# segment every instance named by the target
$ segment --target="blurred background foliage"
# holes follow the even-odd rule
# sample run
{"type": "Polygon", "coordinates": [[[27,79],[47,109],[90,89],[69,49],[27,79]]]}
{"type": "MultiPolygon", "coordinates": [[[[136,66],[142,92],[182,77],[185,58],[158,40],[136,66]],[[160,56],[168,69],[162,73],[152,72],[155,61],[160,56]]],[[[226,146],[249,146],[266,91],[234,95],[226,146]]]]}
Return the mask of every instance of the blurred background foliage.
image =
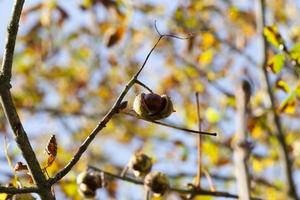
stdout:
{"type": "MultiPolygon", "coordinates": [[[[27,0],[22,16],[13,69],[12,91],[17,108],[38,156],[42,162],[46,161],[45,147],[52,134],[56,135],[58,146],[58,153],[54,164],[47,169],[50,177],[68,162],[76,150],[109,109],[123,87],[141,65],[158,36],[154,28],[154,21],[157,20],[158,29],[163,33],[171,33],[182,36],[193,35],[191,40],[164,39],[159,45],[139,78],[157,93],[171,95],[176,112],[164,121],[197,130],[197,117],[195,99],[195,91],[200,93],[201,114],[203,119],[203,130],[218,133],[217,137],[205,136],[203,146],[204,168],[210,175],[217,190],[236,192],[232,158],[233,152],[232,143],[236,129],[236,110],[235,93],[237,81],[243,78],[249,79],[252,85],[251,111],[248,123],[248,130],[255,145],[250,158],[250,170],[253,178],[251,184],[253,195],[269,199],[285,199],[285,181],[279,159],[278,142],[274,134],[274,122],[272,121],[270,105],[262,78],[260,40],[256,32],[255,5],[251,0],[234,1],[230,0],[200,0],[171,1],[145,0],[141,1],[119,0],[81,0],[75,1],[27,0]]],[[[118,173],[127,163],[134,152],[141,150],[149,155],[155,160],[154,169],[164,172],[172,178],[172,185],[184,187],[194,179],[197,167],[197,140],[195,135],[149,123],[121,113],[111,120],[108,125],[97,137],[81,160],[76,166],[55,189],[58,193],[57,198],[79,199],[75,177],[90,164],[109,171],[118,173]]],[[[276,97],[276,107],[282,118],[284,131],[290,155],[294,160],[294,177],[299,189],[300,169],[299,105],[300,85],[297,69],[300,54],[300,4],[290,0],[268,0],[266,7],[267,24],[271,27],[264,32],[272,45],[269,49],[268,69],[273,91],[276,97]],[[289,51],[282,50],[283,44],[289,51]]],[[[97,196],[107,199],[141,199],[143,195],[142,187],[114,180],[110,180],[106,188],[99,191],[97,196]]],[[[8,125],[1,111],[0,128],[2,137],[6,137],[9,144],[6,148],[12,163],[22,161],[19,151],[13,141],[8,125]]],[[[3,153],[0,171],[3,183],[16,181],[3,153]]],[[[126,98],[130,102],[127,111],[131,109],[134,96],[145,90],[136,85],[126,98]]],[[[178,195],[170,193],[167,199],[180,199],[178,195]]],[[[203,187],[209,188],[207,180],[203,177],[203,187]]],[[[30,184],[25,177],[22,184],[30,184]]]]}

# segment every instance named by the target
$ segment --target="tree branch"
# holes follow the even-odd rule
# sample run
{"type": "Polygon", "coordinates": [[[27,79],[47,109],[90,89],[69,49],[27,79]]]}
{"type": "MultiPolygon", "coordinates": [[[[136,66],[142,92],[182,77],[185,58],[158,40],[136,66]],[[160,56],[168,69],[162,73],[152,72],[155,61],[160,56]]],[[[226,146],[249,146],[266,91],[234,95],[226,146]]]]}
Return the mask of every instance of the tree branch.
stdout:
{"type": "Polygon", "coordinates": [[[3,58],[1,75],[4,75],[8,82],[10,81],[11,76],[11,72],[13,60],[14,51],[15,47],[15,43],[18,31],[19,23],[20,18],[24,3],[25,0],[16,0],[14,4],[14,6],[10,22],[7,29],[7,33],[8,33],[6,42],[4,54],[3,58]]]}
{"type": "Polygon", "coordinates": [[[125,114],[129,116],[132,116],[138,119],[146,121],[150,123],[154,123],[159,125],[171,128],[183,131],[191,133],[193,133],[197,134],[202,135],[217,136],[217,133],[212,133],[203,131],[199,131],[190,129],[183,127],[181,127],[177,125],[172,124],[163,122],[162,121],[152,120],[148,120],[144,118],[142,118],[138,116],[135,114],[133,114],[129,112],[121,112],[121,114],[125,114]]]}
{"type": "MultiPolygon", "coordinates": [[[[197,174],[195,184],[197,188],[201,189],[201,184],[202,166],[202,139],[200,134],[197,139],[198,139],[197,144],[197,154],[198,158],[197,162],[198,162],[197,174]]],[[[197,91],[195,94],[196,98],[197,112],[198,126],[200,132],[202,128],[201,125],[202,120],[201,122],[200,109],[199,94],[197,91]]]]}
{"type": "MultiPolygon", "coordinates": [[[[218,191],[211,191],[199,189],[195,190],[185,189],[173,187],[170,187],[169,190],[181,194],[190,194],[194,195],[211,196],[220,197],[233,198],[238,199],[238,197],[237,195],[226,192],[218,191]]],[[[102,170],[92,166],[89,166],[90,169],[100,172],[102,172],[106,175],[111,177],[114,178],[124,181],[139,185],[144,185],[143,181],[137,180],[133,178],[124,176],[123,177],[119,175],[115,174],[105,171],[102,170]]],[[[258,198],[250,198],[253,200],[261,200],[258,198]]]]}
{"type": "Polygon", "coordinates": [[[0,85],[1,103],[7,118],[15,136],[15,140],[22,152],[22,154],[27,163],[32,176],[38,187],[41,198],[44,199],[50,200],[54,198],[51,192],[50,185],[48,185],[47,181],[42,171],[38,161],[32,148],[26,133],[22,125],[18,115],[14,104],[12,98],[10,91],[10,83],[14,51],[15,45],[18,29],[20,17],[23,8],[24,0],[16,0],[13,7],[12,16],[7,29],[8,33],[7,38],[4,54],[1,71],[0,80],[0,85]]]}
{"type": "Polygon", "coordinates": [[[26,187],[22,188],[10,187],[0,186],[0,193],[13,194],[29,193],[38,193],[39,191],[39,189],[35,187],[26,187]]]}
{"type": "Polygon", "coordinates": [[[247,129],[247,109],[251,91],[250,85],[248,81],[244,80],[238,86],[236,91],[237,113],[237,120],[236,122],[237,126],[236,141],[234,145],[234,159],[235,169],[237,184],[237,190],[239,195],[241,199],[245,200],[249,200],[251,195],[250,188],[250,177],[248,167],[248,160],[251,146],[247,139],[248,138],[247,129]]]}
{"type": "Polygon", "coordinates": [[[106,125],[115,114],[119,113],[119,107],[125,96],[138,79],[139,74],[141,73],[145,66],[150,56],[155,49],[158,44],[163,37],[173,37],[175,36],[167,35],[160,35],[158,39],[150,51],[147,55],[145,60],[140,68],[132,78],[126,85],[121,93],[110,110],[108,112],[102,119],[100,122],[96,127],[89,135],[86,139],[81,145],[69,163],[61,170],[55,175],[55,177],[50,179],[50,184],[54,184],[55,183],[64,177],[73,167],[79,160],[84,152],[86,151],[89,145],[93,140],[96,136],[106,125]]]}
{"type": "Polygon", "coordinates": [[[280,150],[279,148],[281,158],[284,168],[284,173],[286,177],[287,181],[287,188],[288,196],[293,199],[298,199],[295,183],[293,179],[292,161],[289,155],[288,149],[284,135],[282,127],[281,119],[276,110],[276,102],[275,97],[273,93],[268,74],[266,67],[268,59],[267,54],[268,45],[265,36],[264,38],[263,30],[265,26],[265,0],[257,0],[257,29],[258,33],[262,39],[261,47],[263,52],[262,55],[261,68],[263,72],[264,77],[265,87],[268,93],[274,120],[276,131],[276,136],[279,143],[280,150]]]}

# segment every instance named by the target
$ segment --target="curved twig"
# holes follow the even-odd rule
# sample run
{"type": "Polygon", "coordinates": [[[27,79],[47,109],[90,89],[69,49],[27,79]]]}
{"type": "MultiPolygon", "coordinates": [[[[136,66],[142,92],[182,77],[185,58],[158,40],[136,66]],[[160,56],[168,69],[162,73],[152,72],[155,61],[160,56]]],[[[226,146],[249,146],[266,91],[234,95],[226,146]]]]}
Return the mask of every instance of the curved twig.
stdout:
{"type": "Polygon", "coordinates": [[[143,87],[151,93],[153,93],[153,92],[147,85],[142,82],[138,80],[136,80],[135,83],[143,87]]]}
{"type": "MultiPolygon", "coordinates": [[[[189,194],[207,196],[211,196],[220,197],[233,198],[238,199],[238,197],[237,195],[226,192],[218,191],[213,191],[198,189],[197,190],[193,189],[194,190],[189,189],[185,189],[174,187],[169,187],[170,191],[176,192],[182,194],[189,194]]],[[[122,176],[108,172],[93,166],[88,166],[88,168],[97,171],[102,172],[106,175],[116,179],[128,182],[139,185],[144,185],[143,181],[134,179],[134,178],[129,177],[125,176],[122,176]]],[[[260,200],[260,198],[250,198],[253,200],[260,200]]]]}
{"type": "Polygon", "coordinates": [[[171,34],[162,34],[158,29],[157,25],[157,21],[155,19],[155,24],[154,24],[156,32],[157,32],[160,37],[170,37],[182,40],[184,40],[190,39],[194,36],[192,35],[186,37],[183,37],[171,34]]]}
{"type": "Polygon", "coordinates": [[[170,37],[166,35],[161,35],[158,39],[147,55],[145,59],[145,60],[140,68],[132,78],[126,85],[114,104],[108,112],[102,119],[92,132],[89,135],[81,145],[73,157],[66,166],[57,173],[54,177],[54,178],[49,179],[49,183],[52,185],[54,184],[64,177],[73,167],[80,159],[83,154],[87,149],[90,144],[101,130],[106,127],[106,125],[115,114],[119,113],[119,107],[127,93],[136,82],[138,79],[138,77],[144,68],[150,56],[155,49],[158,44],[163,37],[170,37]]]}
{"type": "Polygon", "coordinates": [[[123,111],[123,112],[120,113],[123,114],[134,117],[138,119],[143,120],[148,122],[157,124],[163,126],[179,130],[191,133],[199,134],[202,135],[217,136],[217,133],[212,133],[203,131],[199,131],[190,129],[183,127],[178,126],[173,124],[167,123],[160,121],[153,120],[155,121],[148,120],[144,118],[138,116],[138,115],[128,112],[123,111]]]}

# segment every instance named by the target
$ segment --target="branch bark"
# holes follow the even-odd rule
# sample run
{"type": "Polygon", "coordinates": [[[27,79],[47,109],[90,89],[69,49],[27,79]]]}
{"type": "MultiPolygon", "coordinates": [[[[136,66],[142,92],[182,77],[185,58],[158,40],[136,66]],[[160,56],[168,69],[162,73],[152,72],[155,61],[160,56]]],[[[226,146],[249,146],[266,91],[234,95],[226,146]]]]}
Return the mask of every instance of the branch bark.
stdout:
{"type": "Polygon", "coordinates": [[[263,52],[262,55],[261,68],[263,72],[265,89],[266,89],[268,93],[275,126],[276,130],[275,134],[278,141],[280,149],[279,150],[280,155],[283,166],[284,173],[287,180],[287,191],[288,195],[291,199],[298,200],[299,198],[297,194],[295,183],[293,179],[292,160],[289,156],[288,149],[287,145],[282,126],[281,119],[279,115],[276,111],[276,102],[275,97],[273,93],[268,74],[266,67],[268,58],[267,53],[268,46],[265,36],[264,38],[263,30],[265,26],[265,0],[257,0],[257,31],[260,36],[262,40],[261,47],[263,52]]]}
{"type": "Polygon", "coordinates": [[[0,193],[13,194],[29,193],[38,193],[38,188],[32,187],[28,187],[20,188],[10,187],[0,186],[0,193]]]}
{"type": "Polygon", "coordinates": [[[160,35],[159,39],[157,41],[148,54],[143,64],[137,72],[132,78],[126,85],[121,93],[108,113],[107,113],[96,127],[89,135],[81,145],[73,157],[68,164],[55,175],[55,177],[51,178],[49,182],[50,182],[51,185],[54,184],[64,177],[73,167],[80,159],[83,154],[87,149],[89,145],[94,139],[96,136],[106,125],[115,114],[119,113],[119,107],[123,100],[125,96],[133,85],[137,82],[139,74],[141,73],[145,66],[150,56],[162,38],[169,35],[160,35]]]}
{"type": "Polygon", "coordinates": [[[12,16],[7,29],[8,33],[5,48],[1,71],[0,80],[0,87],[1,103],[4,110],[6,116],[13,131],[15,138],[16,143],[21,150],[22,154],[28,165],[28,167],[34,180],[38,187],[41,198],[49,200],[54,199],[53,194],[52,196],[50,185],[48,184],[33,150],[26,133],[23,127],[18,115],[14,104],[12,98],[10,91],[11,85],[10,86],[11,75],[15,45],[19,24],[19,22],[22,10],[24,4],[24,0],[16,0],[13,7],[12,16]]]}
{"type": "MultiPolygon", "coordinates": [[[[211,196],[218,197],[233,198],[237,199],[240,197],[237,195],[226,192],[218,191],[212,191],[200,189],[185,189],[173,187],[170,187],[169,190],[180,194],[188,194],[206,196],[211,196]]],[[[111,177],[114,178],[124,181],[139,185],[144,185],[144,182],[130,177],[122,176],[105,171],[102,170],[92,166],[89,166],[90,169],[100,172],[102,172],[106,175],[111,177]]],[[[251,200],[260,200],[260,198],[251,198],[251,200]]]]}
{"type": "Polygon", "coordinates": [[[199,135],[216,136],[217,136],[217,133],[213,133],[209,132],[201,131],[194,130],[179,126],[174,124],[168,123],[162,121],[152,120],[148,120],[144,118],[142,118],[131,112],[121,112],[121,114],[126,114],[126,115],[134,117],[141,120],[147,121],[147,122],[156,124],[167,127],[172,128],[178,130],[179,130],[190,133],[194,133],[199,135]]]}
{"type": "Polygon", "coordinates": [[[237,110],[237,128],[236,141],[234,147],[235,150],[234,153],[235,170],[237,183],[237,189],[239,197],[244,200],[250,200],[251,196],[250,187],[250,177],[248,167],[248,159],[250,151],[251,146],[248,141],[247,126],[247,109],[251,91],[250,85],[248,81],[244,80],[238,86],[236,94],[237,110]]]}
{"type": "Polygon", "coordinates": [[[7,80],[9,83],[11,76],[11,72],[13,60],[14,51],[15,47],[15,43],[18,31],[19,23],[20,18],[23,7],[25,0],[16,0],[14,4],[13,10],[10,22],[9,22],[7,30],[7,38],[4,53],[2,65],[2,69],[1,73],[7,80]]]}

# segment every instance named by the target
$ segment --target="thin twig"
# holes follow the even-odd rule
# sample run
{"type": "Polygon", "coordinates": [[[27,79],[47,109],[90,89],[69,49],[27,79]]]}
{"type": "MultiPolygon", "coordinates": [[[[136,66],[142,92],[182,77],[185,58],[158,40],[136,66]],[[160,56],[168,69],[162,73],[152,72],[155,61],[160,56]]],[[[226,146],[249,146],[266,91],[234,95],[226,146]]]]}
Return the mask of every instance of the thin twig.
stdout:
{"type": "Polygon", "coordinates": [[[123,177],[126,176],[127,173],[129,169],[128,164],[123,168],[123,169],[120,175],[121,176],[123,177]]]}
{"type": "MultiPolygon", "coordinates": [[[[201,179],[202,169],[201,171],[202,165],[202,160],[201,162],[202,156],[202,140],[201,135],[198,135],[198,141],[197,145],[198,151],[198,168],[196,180],[196,187],[201,188],[201,179]]],[[[199,98],[199,94],[197,91],[195,94],[196,98],[197,110],[197,114],[198,124],[199,132],[201,132],[201,124],[200,107],[199,98]]]]}
{"type": "Polygon", "coordinates": [[[146,60],[145,58],[144,62],[138,72],[134,75],[133,80],[132,78],[133,84],[137,79],[138,81],[138,76],[139,76],[141,72],[144,68],[150,56],[155,49],[158,44],[160,41],[164,36],[165,35],[160,35],[160,36],[157,41],[152,48],[146,57],[146,60]]]}
{"type": "Polygon", "coordinates": [[[155,24],[155,29],[158,34],[160,37],[164,37],[164,36],[178,39],[183,40],[184,40],[190,39],[194,36],[192,35],[185,37],[181,37],[176,35],[170,34],[162,34],[158,29],[157,25],[157,21],[155,19],[155,23],[154,26],[155,24]]]}
{"type": "Polygon", "coordinates": [[[157,124],[163,126],[179,130],[190,133],[200,134],[202,135],[217,136],[217,133],[213,133],[201,131],[194,130],[183,127],[178,126],[173,124],[167,123],[161,121],[157,121],[153,120],[155,121],[148,120],[144,118],[140,117],[135,114],[128,112],[123,111],[122,113],[121,111],[121,114],[125,114],[129,116],[132,116],[138,119],[143,120],[148,122],[157,124]]]}
{"type": "Polygon", "coordinates": [[[213,183],[212,179],[209,173],[208,174],[208,170],[204,169],[203,168],[203,172],[206,177],[208,183],[211,191],[216,191],[216,190],[213,183]]]}
{"type": "Polygon", "coordinates": [[[24,3],[25,0],[15,0],[12,15],[7,30],[7,38],[4,52],[3,57],[2,67],[1,71],[1,75],[5,77],[8,82],[10,81],[11,77],[12,66],[13,62],[13,58],[16,40],[17,35],[18,31],[19,23],[20,18],[24,3]]]}
{"type": "Polygon", "coordinates": [[[236,138],[234,148],[234,160],[236,176],[237,184],[237,190],[240,197],[244,200],[250,200],[250,177],[248,167],[248,161],[250,149],[251,148],[249,143],[247,140],[248,137],[246,121],[247,123],[247,110],[248,104],[250,97],[250,92],[251,90],[249,81],[243,80],[239,85],[236,91],[237,113],[237,119],[236,123],[237,129],[236,138]]]}
{"type": "Polygon", "coordinates": [[[5,136],[4,141],[5,149],[4,147],[5,151],[5,153],[6,159],[10,168],[11,168],[11,170],[14,176],[15,181],[19,182],[17,175],[14,169],[14,167],[12,163],[11,159],[8,152],[8,146],[7,139],[5,136]]]}
{"type": "Polygon", "coordinates": [[[114,104],[108,112],[102,119],[98,125],[95,128],[89,135],[81,145],[68,164],[56,174],[54,178],[49,179],[50,184],[53,184],[57,182],[65,176],[73,167],[80,159],[83,154],[87,149],[89,145],[94,139],[96,136],[106,125],[115,114],[119,113],[119,107],[127,93],[136,82],[138,79],[138,77],[144,68],[150,56],[155,49],[158,44],[163,37],[170,37],[165,35],[161,35],[156,42],[150,51],[147,55],[145,60],[140,68],[137,72],[132,78],[126,85],[114,104]]]}
{"type": "Polygon", "coordinates": [[[146,89],[151,93],[153,93],[153,91],[146,85],[142,82],[138,80],[135,81],[136,84],[140,85],[146,89]]]}
{"type": "Polygon", "coordinates": [[[287,192],[290,198],[295,199],[299,199],[297,192],[295,183],[293,179],[292,160],[289,156],[289,152],[282,126],[281,119],[279,115],[276,110],[276,103],[275,96],[273,92],[266,67],[268,59],[268,55],[267,51],[268,49],[268,45],[265,37],[264,36],[263,32],[265,25],[266,20],[265,11],[265,0],[257,0],[258,5],[257,6],[257,31],[262,39],[261,47],[263,52],[262,55],[261,68],[263,72],[265,89],[268,93],[269,99],[271,104],[271,108],[274,120],[276,131],[276,136],[279,143],[280,150],[280,155],[282,163],[284,166],[283,168],[285,176],[287,180],[287,192]]]}
{"type": "MultiPolygon", "coordinates": [[[[169,190],[180,194],[189,194],[207,196],[211,196],[220,197],[233,198],[238,199],[238,197],[237,195],[226,192],[218,191],[212,191],[199,189],[195,190],[185,189],[174,187],[170,187],[169,190]]],[[[133,178],[129,177],[123,177],[116,174],[111,173],[98,168],[93,166],[89,166],[90,169],[97,171],[102,172],[107,176],[109,176],[116,179],[128,182],[139,185],[144,185],[143,181],[137,180],[133,178]]],[[[252,200],[260,200],[260,198],[252,198],[252,200]]]]}
{"type": "Polygon", "coordinates": [[[145,192],[144,190],[144,200],[151,200],[151,192],[148,188],[144,188],[145,192]]]}

